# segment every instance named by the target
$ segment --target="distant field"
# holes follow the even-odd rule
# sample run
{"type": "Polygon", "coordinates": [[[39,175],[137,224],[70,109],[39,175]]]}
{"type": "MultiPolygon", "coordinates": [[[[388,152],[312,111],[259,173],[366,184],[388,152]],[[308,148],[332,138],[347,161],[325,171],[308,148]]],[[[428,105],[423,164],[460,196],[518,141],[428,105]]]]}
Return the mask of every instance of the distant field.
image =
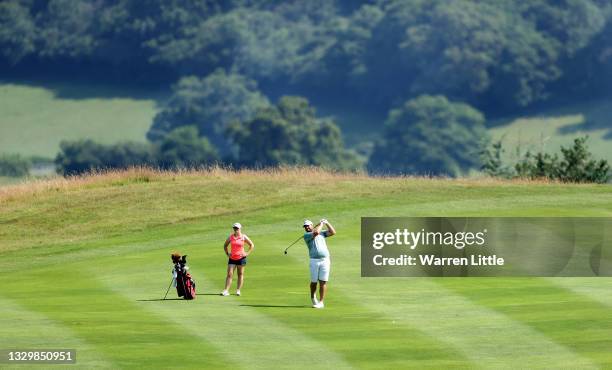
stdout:
{"type": "Polygon", "coordinates": [[[145,91],[119,90],[113,87],[93,86],[74,84],[52,84],[45,87],[6,83],[0,83],[0,152],[9,153],[19,153],[26,156],[35,155],[49,157],[53,157],[58,153],[60,140],[71,140],[83,138],[91,138],[103,143],[112,143],[125,140],[145,141],[145,135],[156,112],[155,95],[145,91]]]}
{"type": "Polygon", "coordinates": [[[580,104],[553,111],[545,111],[536,116],[527,116],[510,119],[502,120],[502,124],[491,129],[490,131],[494,139],[502,139],[508,158],[516,159],[516,148],[520,148],[523,154],[528,150],[532,152],[543,151],[560,153],[560,146],[570,146],[575,137],[589,135],[588,146],[597,158],[607,159],[612,164],[612,103],[612,99],[605,99],[584,104],[580,104]]]}
{"type": "MultiPolygon", "coordinates": [[[[55,156],[59,148],[59,142],[64,139],[92,138],[103,143],[112,143],[123,140],[145,141],[145,135],[158,108],[155,103],[164,100],[166,92],[124,89],[108,86],[93,86],[77,83],[30,85],[0,82],[0,152],[14,152],[29,155],[55,156]]],[[[555,110],[497,120],[490,130],[493,138],[502,138],[509,158],[513,159],[517,145],[523,153],[527,150],[558,152],[560,145],[570,145],[574,137],[590,135],[589,146],[596,156],[612,161],[612,106],[609,98],[597,101],[574,105],[555,110]]],[[[345,142],[350,147],[375,139],[382,133],[385,114],[366,111],[362,108],[345,103],[335,105],[330,102],[320,102],[316,107],[320,116],[332,116],[342,128],[345,142]]]]}
{"type": "MultiPolygon", "coordinates": [[[[499,119],[492,122],[494,127],[489,130],[493,139],[502,139],[509,160],[515,160],[517,146],[523,154],[528,150],[533,151],[560,152],[560,145],[567,146],[572,144],[574,138],[585,135],[589,135],[588,146],[595,156],[612,162],[612,99],[604,99],[586,103],[578,104],[554,110],[543,111],[538,114],[528,114],[516,117],[499,119]]],[[[381,136],[383,132],[386,117],[380,114],[364,111],[357,107],[336,106],[323,104],[317,109],[321,115],[334,117],[342,129],[345,141],[350,147],[365,141],[370,141],[381,136]]]]}
{"type": "Polygon", "coordinates": [[[612,186],[517,182],[340,176],[313,170],[235,173],[219,171],[176,174],[141,171],[0,188],[0,279],[5,282],[0,290],[0,348],[77,348],[77,368],[221,368],[438,369],[442,368],[585,369],[612,368],[612,278],[360,278],[360,217],[365,216],[612,216],[612,186]],[[297,244],[286,256],[281,251],[301,233],[300,225],[305,216],[316,220],[326,216],[339,232],[329,243],[333,261],[326,309],[312,310],[308,296],[308,258],[305,244],[297,244]],[[257,246],[248,261],[243,296],[220,297],[227,260],[221,245],[237,220],[257,246]],[[161,300],[170,280],[170,253],[175,250],[188,254],[200,296],[194,301],[161,300]]]}

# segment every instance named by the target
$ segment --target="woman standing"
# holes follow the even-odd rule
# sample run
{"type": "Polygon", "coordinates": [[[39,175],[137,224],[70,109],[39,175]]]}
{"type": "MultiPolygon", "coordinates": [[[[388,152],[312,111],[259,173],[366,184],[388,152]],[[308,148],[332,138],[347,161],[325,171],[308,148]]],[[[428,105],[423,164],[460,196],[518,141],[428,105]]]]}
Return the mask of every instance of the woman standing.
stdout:
{"type": "Polygon", "coordinates": [[[254,249],[254,243],[246,235],[241,232],[241,223],[233,223],[233,232],[226,240],[224,244],[224,249],[226,254],[229,258],[227,272],[225,287],[221,294],[223,296],[228,296],[234,272],[237,267],[238,270],[238,279],[236,295],[240,296],[244,278],[244,271],[247,261],[247,257],[254,249]],[[245,253],[244,246],[245,243],[249,245],[249,249],[245,253]],[[231,253],[228,249],[228,246],[231,246],[231,253]]]}

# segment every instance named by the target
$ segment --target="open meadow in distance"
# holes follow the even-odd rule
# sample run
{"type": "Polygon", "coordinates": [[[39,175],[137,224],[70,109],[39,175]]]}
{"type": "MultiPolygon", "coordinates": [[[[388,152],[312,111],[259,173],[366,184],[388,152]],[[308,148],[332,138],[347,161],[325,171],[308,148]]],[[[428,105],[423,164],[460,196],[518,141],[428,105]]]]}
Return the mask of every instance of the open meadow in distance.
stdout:
{"type": "Polygon", "coordinates": [[[110,86],[91,86],[81,83],[60,83],[33,85],[0,82],[0,153],[18,153],[24,156],[41,156],[53,159],[59,151],[59,143],[63,140],[92,139],[101,143],[110,144],[122,141],[133,141],[144,142],[146,133],[157,111],[156,96],[146,91],[133,91],[110,86]]]}

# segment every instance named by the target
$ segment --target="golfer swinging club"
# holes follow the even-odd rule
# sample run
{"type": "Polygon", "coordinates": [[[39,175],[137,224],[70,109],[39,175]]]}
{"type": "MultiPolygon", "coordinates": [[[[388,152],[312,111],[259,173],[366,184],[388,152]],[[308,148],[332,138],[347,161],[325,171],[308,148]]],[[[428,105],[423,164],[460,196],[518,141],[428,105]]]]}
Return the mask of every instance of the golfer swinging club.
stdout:
{"type": "Polygon", "coordinates": [[[310,273],[311,277],[310,290],[313,308],[324,308],[324,300],[327,288],[327,283],[329,279],[330,265],[330,255],[326,243],[325,238],[333,236],[336,232],[332,225],[326,219],[322,219],[318,225],[313,230],[313,223],[309,220],[305,220],[303,226],[305,230],[304,239],[309,250],[310,264],[310,273]],[[317,282],[319,283],[319,301],[316,296],[317,282]],[[324,225],[327,230],[321,231],[324,225]]]}

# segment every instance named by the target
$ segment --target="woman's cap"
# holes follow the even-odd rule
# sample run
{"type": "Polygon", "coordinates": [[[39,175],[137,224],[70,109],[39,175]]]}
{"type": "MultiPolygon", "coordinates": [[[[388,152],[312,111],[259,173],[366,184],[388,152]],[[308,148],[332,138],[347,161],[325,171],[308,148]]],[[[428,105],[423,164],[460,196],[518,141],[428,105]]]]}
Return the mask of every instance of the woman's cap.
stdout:
{"type": "Polygon", "coordinates": [[[238,223],[234,223],[232,227],[235,228],[241,229],[241,224],[237,222],[238,223]]]}

